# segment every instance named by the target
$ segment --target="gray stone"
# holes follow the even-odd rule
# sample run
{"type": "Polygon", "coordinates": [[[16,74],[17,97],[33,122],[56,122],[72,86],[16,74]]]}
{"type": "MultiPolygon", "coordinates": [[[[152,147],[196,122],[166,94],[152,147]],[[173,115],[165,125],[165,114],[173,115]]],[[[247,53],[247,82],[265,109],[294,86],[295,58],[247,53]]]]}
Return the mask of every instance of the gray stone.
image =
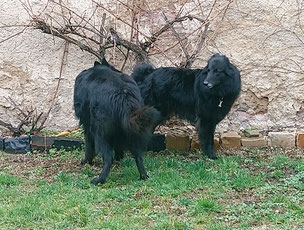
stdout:
{"type": "Polygon", "coordinates": [[[244,147],[250,147],[248,148],[252,147],[259,148],[266,147],[267,145],[267,141],[265,137],[253,137],[249,138],[247,137],[243,137],[241,140],[243,148],[244,147]]]}
{"type": "Polygon", "coordinates": [[[295,133],[281,132],[269,132],[268,136],[269,138],[269,145],[273,147],[291,148],[294,148],[295,146],[295,133]]]}
{"type": "Polygon", "coordinates": [[[226,149],[236,148],[240,148],[241,146],[241,136],[237,134],[239,133],[233,132],[229,132],[221,135],[221,146],[226,149]]]}
{"type": "Polygon", "coordinates": [[[246,137],[259,137],[260,133],[258,130],[252,129],[245,129],[244,132],[243,132],[246,137]]]}
{"type": "Polygon", "coordinates": [[[166,147],[168,150],[185,151],[189,151],[190,147],[190,137],[188,136],[176,136],[168,134],[166,137],[166,147]]]}

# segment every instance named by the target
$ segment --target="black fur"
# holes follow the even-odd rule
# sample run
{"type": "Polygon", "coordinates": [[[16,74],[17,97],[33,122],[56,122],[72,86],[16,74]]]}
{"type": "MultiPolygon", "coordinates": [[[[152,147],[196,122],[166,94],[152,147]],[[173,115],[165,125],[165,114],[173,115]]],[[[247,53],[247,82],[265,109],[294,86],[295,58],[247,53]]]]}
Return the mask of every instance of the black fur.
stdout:
{"type": "Polygon", "coordinates": [[[241,84],[240,73],[236,67],[230,63],[226,56],[215,54],[210,58],[206,67],[202,69],[184,69],[172,67],[166,67],[154,69],[152,66],[145,64],[139,66],[134,69],[132,76],[139,86],[146,105],[154,106],[160,111],[162,116],[161,120],[165,120],[174,114],[181,118],[196,124],[200,139],[200,142],[205,154],[210,158],[215,159],[216,157],[213,147],[214,143],[214,134],[216,126],[228,113],[239,94],[241,89],[241,84]]]}
{"type": "Polygon", "coordinates": [[[76,115],[84,129],[85,139],[85,158],[81,163],[82,165],[86,163],[92,164],[92,160],[97,153],[102,155],[104,165],[99,177],[92,179],[92,184],[104,183],[109,173],[114,156],[118,160],[123,157],[123,150],[130,150],[134,157],[142,180],[148,177],[143,164],[143,153],[146,149],[150,137],[156,122],[159,118],[159,112],[152,107],[145,106],[138,87],[135,81],[129,76],[120,72],[103,60],[102,63],[95,62],[93,67],[83,71],[76,78],[74,90],[74,107],[76,115]]]}

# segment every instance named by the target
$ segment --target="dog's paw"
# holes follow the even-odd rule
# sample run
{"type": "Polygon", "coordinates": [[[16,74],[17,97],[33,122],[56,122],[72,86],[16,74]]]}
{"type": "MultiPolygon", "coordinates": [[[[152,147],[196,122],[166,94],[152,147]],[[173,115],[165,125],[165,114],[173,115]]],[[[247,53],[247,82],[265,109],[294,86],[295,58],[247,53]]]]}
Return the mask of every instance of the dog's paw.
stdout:
{"type": "Polygon", "coordinates": [[[218,157],[214,154],[210,154],[209,156],[208,154],[208,158],[213,159],[211,160],[216,160],[217,158],[218,157]]]}
{"type": "Polygon", "coordinates": [[[81,161],[80,166],[84,166],[86,164],[93,165],[93,162],[91,161],[89,161],[85,159],[81,161]]]}
{"type": "Polygon", "coordinates": [[[87,160],[85,159],[81,161],[80,166],[84,166],[87,162],[87,160]]]}
{"type": "Polygon", "coordinates": [[[91,184],[92,184],[96,185],[100,183],[100,184],[104,184],[105,182],[105,180],[101,179],[98,177],[95,178],[91,180],[91,184]]]}
{"type": "Polygon", "coordinates": [[[208,151],[204,150],[203,152],[206,154],[204,155],[210,159],[215,160],[217,159],[216,153],[215,155],[214,151],[208,151]]]}
{"type": "Polygon", "coordinates": [[[140,178],[141,180],[145,180],[149,178],[150,177],[146,174],[147,175],[141,175],[140,178]]]}

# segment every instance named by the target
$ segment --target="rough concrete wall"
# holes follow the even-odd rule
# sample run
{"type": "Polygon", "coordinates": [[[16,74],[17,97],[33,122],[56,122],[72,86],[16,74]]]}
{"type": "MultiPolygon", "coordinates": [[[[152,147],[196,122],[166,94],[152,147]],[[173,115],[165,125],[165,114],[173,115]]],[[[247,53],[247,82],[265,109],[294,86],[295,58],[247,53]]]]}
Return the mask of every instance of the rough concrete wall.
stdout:
{"type": "MultiPolygon", "coordinates": [[[[3,121],[10,122],[14,125],[18,125],[18,119],[12,105],[6,101],[4,97],[11,97],[20,107],[24,108],[32,106],[37,108],[37,112],[47,112],[52,100],[58,80],[64,48],[64,41],[42,33],[37,30],[28,29],[20,35],[3,43],[0,44],[0,117],[3,121]]],[[[95,58],[89,54],[71,45],[67,56],[66,63],[63,70],[62,80],[60,84],[58,97],[47,121],[47,128],[53,130],[61,130],[70,129],[76,126],[77,122],[75,119],[72,105],[74,81],[77,74],[84,69],[90,67],[95,58]]],[[[28,16],[18,0],[14,1],[0,1],[1,17],[1,22],[9,25],[26,23],[28,16]]],[[[45,6],[46,1],[31,1],[34,8],[37,12],[45,6]]],[[[7,29],[6,33],[1,34],[1,40],[14,33],[13,31],[18,31],[22,30],[19,27],[7,29]]]]}
{"type": "Polygon", "coordinates": [[[230,115],[229,117],[234,125],[244,127],[259,127],[265,129],[273,129],[291,127],[303,128],[304,124],[303,114],[304,110],[304,84],[303,53],[304,49],[303,36],[303,31],[304,19],[302,14],[304,5],[303,1],[284,1],[268,0],[248,1],[242,0],[236,2],[230,10],[221,31],[214,41],[215,46],[223,53],[230,57],[233,61],[242,71],[243,90],[237,106],[237,111],[230,115]]]}
{"type": "MultiPolygon", "coordinates": [[[[303,5],[298,5],[296,0],[283,1],[271,0],[261,0],[253,1],[239,0],[232,3],[223,21],[211,25],[210,29],[213,33],[208,37],[200,56],[193,67],[203,67],[211,54],[217,52],[225,54],[241,70],[243,85],[242,93],[231,113],[221,124],[218,129],[222,130],[254,127],[263,129],[290,128],[304,127],[304,72],[302,68],[304,48],[302,39],[304,34],[299,24],[303,25],[303,20],[296,14],[303,5]]],[[[63,41],[35,30],[28,29],[23,33],[0,44],[0,119],[17,125],[18,120],[12,106],[3,98],[9,96],[15,100],[18,105],[37,107],[37,111],[47,111],[53,96],[57,84],[64,47],[63,41]]],[[[63,70],[63,79],[60,85],[58,98],[47,122],[47,129],[70,129],[77,125],[73,112],[72,103],[74,79],[80,71],[91,66],[96,58],[72,45],[70,45],[66,63],[63,70]]],[[[164,1],[150,1],[150,7],[155,9],[152,14],[143,15],[141,27],[146,34],[152,33],[146,25],[152,21],[157,27],[166,22],[161,17],[161,12],[165,11],[169,17],[174,17],[180,8],[181,1],[164,1]]],[[[5,24],[21,24],[28,20],[28,15],[18,0],[6,1],[0,1],[1,14],[0,21],[5,24]]],[[[156,66],[168,66],[172,64],[161,56],[154,55],[151,59],[156,66]]],[[[92,6],[85,1],[68,1],[73,3],[76,10],[82,10],[92,6]]],[[[190,22],[184,22],[176,25],[177,31],[184,31],[184,35],[191,39],[187,34],[187,30],[191,27],[190,22]]],[[[21,28],[7,28],[0,34],[0,40],[8,37],[15,31],[21,28]]],[[[33,10],[38,11],[44,7],[46,1],[32,1],[33,10]]],[[[178,47],[171,50],[169,54],[174,60],[181,52],[178,47]]],[[[122,25],[118,27],[118,31],[127,36],[131,29],[122,25]]],[[[184,9],[192,9],[197,6],[190,2],[185,4],[184,9]]],[[[210,7],[213,1],[202,1],[202,7],[210,7]]],[[[171,42],[164,34],[162,42],[171,42]]],[[[132,67],[133,63],[129,62],[128,73],[132,67]]]]}

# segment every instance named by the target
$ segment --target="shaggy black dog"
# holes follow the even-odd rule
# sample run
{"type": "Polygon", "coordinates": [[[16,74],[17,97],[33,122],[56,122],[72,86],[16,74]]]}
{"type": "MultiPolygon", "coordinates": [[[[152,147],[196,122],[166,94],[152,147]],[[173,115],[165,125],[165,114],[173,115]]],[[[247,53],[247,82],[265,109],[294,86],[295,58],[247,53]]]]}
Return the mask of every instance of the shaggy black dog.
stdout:
{"type": "Polygon", "coordinates": [[[214,134],[216,126],[228,113],[239,94],[241,89],[241,84],[240,73],[236,67],[231,63],[226,56],[215,54],[208,61],[208,65],[202,69],[184,69],[172,67],[166,67],[154,69],[152,66],[145,64],[139,66],[134,69],[132,76],[140,87],[141,93],[144,99],[145,104],[153,106],[160,111],[162,116],[161,121],[167,119],[173,114],[192,123],[196,123],[201,145],[205,154],[212,159],[216,158],[213,147],[214,143],[214,134]]]}
{"type": "Polygon", "coordinates": [[[148,178],[143,162],[143,153],[146,149],[147,144],[160,115],[158,111],[152,107],[144,106],[144,102],[139,89],[135,81],[129,76],[120,72],[103,60],[101,64],[96,61],[93,67],[83,71],[77,76],[74,89],[74,107],[76,115],[84,129],[85,139],[85,159],[81,162],[82,166],[86,163],[92,164],[93,157],[98,153],[102,155],[104,165],[99,177],[95,178],[91,181],[93,184],[104,183],[108,175],[114,158],[119,159],[123,158],[123,150],[129,150],[133,155],[142,180],[148,178]]]}

